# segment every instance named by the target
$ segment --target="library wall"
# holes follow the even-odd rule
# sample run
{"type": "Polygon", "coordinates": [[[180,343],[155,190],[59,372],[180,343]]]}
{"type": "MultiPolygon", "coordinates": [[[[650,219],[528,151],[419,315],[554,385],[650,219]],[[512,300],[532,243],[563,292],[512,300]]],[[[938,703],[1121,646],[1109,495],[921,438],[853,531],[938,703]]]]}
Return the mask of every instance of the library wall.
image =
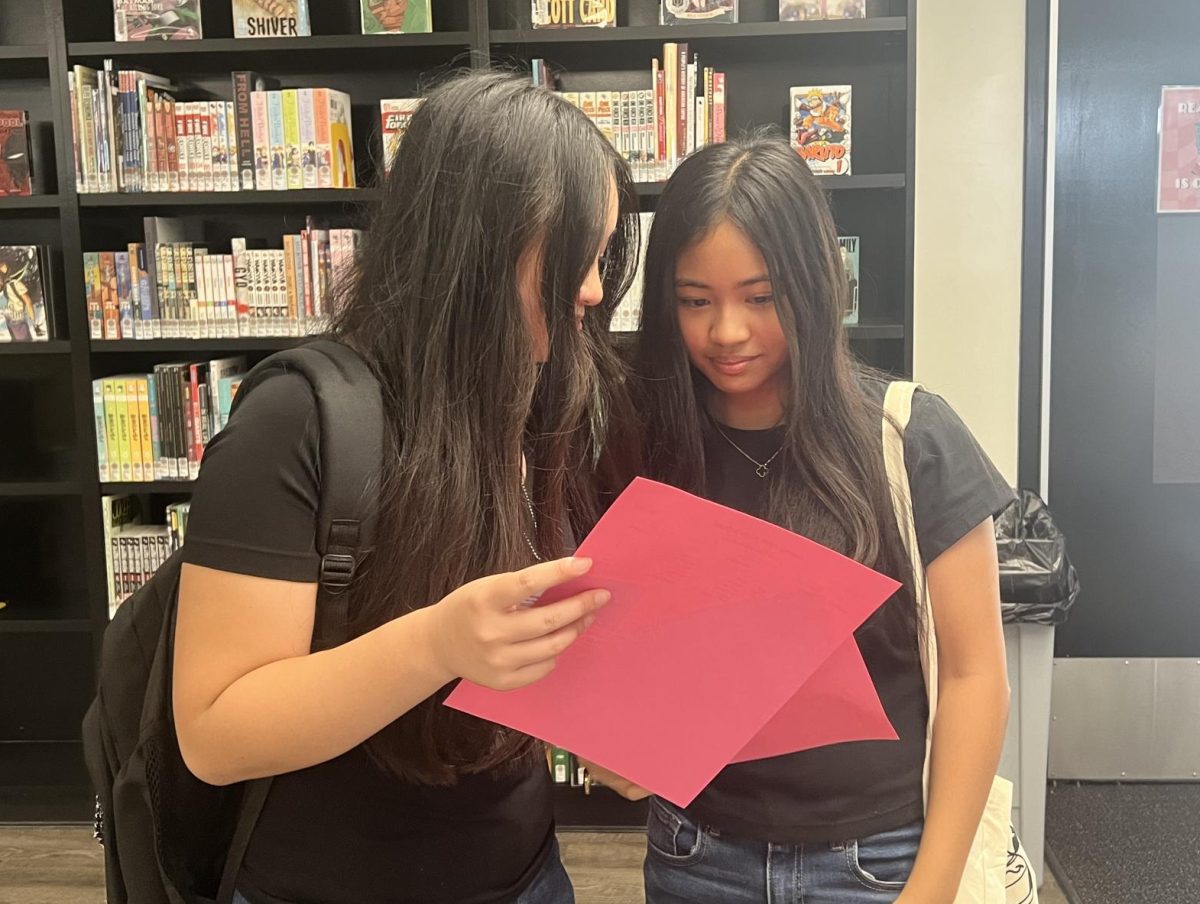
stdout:
{"type": "Polygon", "coordinates": [[[955,0],[921,0],[916,17],[916,105],[913,377],[944,396],[959,412],[1006,478],[1015,483],[1017,476],[1019,344],[1021,290],[1024,127],[1025,10],[1023,3],[962,3],[955,0]]]}

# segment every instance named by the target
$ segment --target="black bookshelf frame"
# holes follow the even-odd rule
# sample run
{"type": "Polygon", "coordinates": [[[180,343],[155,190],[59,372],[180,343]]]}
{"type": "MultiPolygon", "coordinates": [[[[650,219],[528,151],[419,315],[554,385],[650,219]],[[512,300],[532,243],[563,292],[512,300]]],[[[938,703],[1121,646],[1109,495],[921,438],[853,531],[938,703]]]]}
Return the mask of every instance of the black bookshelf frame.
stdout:
{"type": "MultiPolygon", "coordinates": [[[[529,0],[434,0],[435,28],[444,9],[453,28],[426,35],[363,36],[349,30],[357,0],[320,0],[324,17],[336,23],[334,32],[293,39],[235,39],[224,35],[219,19],[229,16],[229,0],[204,0],[206,39],[194,42],[116,43],[100,21],[111,7],[84,0],[38,0],[0,17],[0,99],[8,84],[46,84],[49,114],[37,125],[53,142],[42,149],[39,195],[0,199],[0,240],[10,242],[27,222],[51,238],[53,264],[47,268],[55,334],[51,342],[0,345],[0,390],[8,381],[39,380],[55,400],[52,423],[30,422],[31,441],[17,474],[0,455],[0,541],[9,537],[18,518],[42,538],[29,580],[57,573],[54,555],[67,556],[76,571],[47,581],[47,599],[17,599],[0,614],[0,679],[16,702],[0,703],[0,823],[76,822],[90,817],[90,801],[78,737],[78,719],[92,694],[100,641],[108,619],[100,498],[105,493],[128,492],[169,499],[190,493],[190,482],[101,483],[97,476],[91,380],[178,355],[245,352],[253,359],[300,341],[291,337],[90,341],[80,260],[109,222],[159,212],[190,217],[260,218],[312,209],[351,217],[379,197],[376,187],[275,192],[80,194],[75,191],[67,70],[75,61],[94,65],[106,57],[148,70],[218,78],[239,67],[363,79],[394,70],[416,84],[432,71],[454,67],[522,64],[537,56],[568,60],[582,53],[582,76],[645,64],[665,41],[688,41],[735,82],[751,50],[777,84],[805,57],[840,73],[874,65],[882,52],[902,74],[890,91],[886,156],[898,166],[826,181],[836,211],[846,210],[861,223],[879,214],[889,219],[874,278],[890,293],[886,317],[868,310],[849,334],[859,354],[891,371],[911,374],[915,117],[915,0],[870,0],[866,20],[787,23],[769,21],[774,0],[742,0],[743,24],[666,27],[646,23],[658,0],[620,0],[618,28],[538,32],[527,27],[529,0]],[[20,673],[64,651],[75,653],[61,670],[20,673]],[[64,712],[39,712],[34,698],[44,698],[64,712]]],[[[560,788],[557,796],[560,825],[603,829],[644,825],[644,804],[630,804],[601,789],[586,797],[580,789],[560,788]]],[[[357,155],[364,163],[375,156],[359,137],[377,141],[377,119],[363,103],[355,109],[357,155]]],[[[637,188],[643,209],[652,210],[663,186],[644,183],[637,188]]],[[[799,74],[793,84],[816,83],[799,74]]],[[[0,583],[0,601],[11,589],[0,583]]]]}

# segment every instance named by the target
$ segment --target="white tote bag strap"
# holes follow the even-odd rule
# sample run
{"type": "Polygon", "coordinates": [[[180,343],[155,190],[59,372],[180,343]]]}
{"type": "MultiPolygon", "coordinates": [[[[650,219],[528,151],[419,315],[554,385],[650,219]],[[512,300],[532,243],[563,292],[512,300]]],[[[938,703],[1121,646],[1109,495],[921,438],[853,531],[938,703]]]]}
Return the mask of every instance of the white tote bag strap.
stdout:
{"type": "Polygon", "coordinates": [[[923,775],[923,787],[926,805],[928,798],[933,728],[938,702],[938,649],[932,607],[928,592],[924,567],[920,554],[914,520],[910,486],[904,456],[904,434],[911,416],[913,397],[920,384],[898,381],[889,384],[885,397],[882,435],[886,472],[900,536],[909,555],[916,599],[919,609],[918,629],[920,656],[928,699],[928,717],[926,729],[926,751],[923,775]]]}

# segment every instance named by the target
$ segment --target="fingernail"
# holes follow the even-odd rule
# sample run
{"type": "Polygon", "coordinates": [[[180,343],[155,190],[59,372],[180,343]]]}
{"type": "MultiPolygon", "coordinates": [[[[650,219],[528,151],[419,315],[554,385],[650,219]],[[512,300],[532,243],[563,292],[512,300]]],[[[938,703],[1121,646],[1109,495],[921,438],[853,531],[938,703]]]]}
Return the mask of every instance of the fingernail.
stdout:
{"type": "Polygon", "coordinates": [[[610,592],[606,590],[600,590],[595,593],[593,598],[596,607],[600,607],[606,604],[610,601],[612,596],[610,592]]]}
{"type": "Polygon", "coordinates": [[[574,573],[582,575],[591,569],[593,563],[591,559],[586,557],[573,557],[569,560],[568,569],[574,573]]]}
{"type": "Polygon", "coordinates": [[[595,619],[595,615],[587,615],[584,620],[584,630],[587,630],[594,623],[595,619]]]}

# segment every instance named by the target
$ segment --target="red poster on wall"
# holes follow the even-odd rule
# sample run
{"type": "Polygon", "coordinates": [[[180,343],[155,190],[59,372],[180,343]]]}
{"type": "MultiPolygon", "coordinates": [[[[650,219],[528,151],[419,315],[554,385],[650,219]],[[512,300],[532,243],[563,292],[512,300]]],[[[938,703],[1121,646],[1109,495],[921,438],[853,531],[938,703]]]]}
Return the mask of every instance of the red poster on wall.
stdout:
{"type": "Polygon", "coordinates": [[[1157,211],[1161,213],[1182,212],[1200,212],[1200,87],[1164,86],[1162,90],[1159,120],[1159,151],[1157,211]]]}

